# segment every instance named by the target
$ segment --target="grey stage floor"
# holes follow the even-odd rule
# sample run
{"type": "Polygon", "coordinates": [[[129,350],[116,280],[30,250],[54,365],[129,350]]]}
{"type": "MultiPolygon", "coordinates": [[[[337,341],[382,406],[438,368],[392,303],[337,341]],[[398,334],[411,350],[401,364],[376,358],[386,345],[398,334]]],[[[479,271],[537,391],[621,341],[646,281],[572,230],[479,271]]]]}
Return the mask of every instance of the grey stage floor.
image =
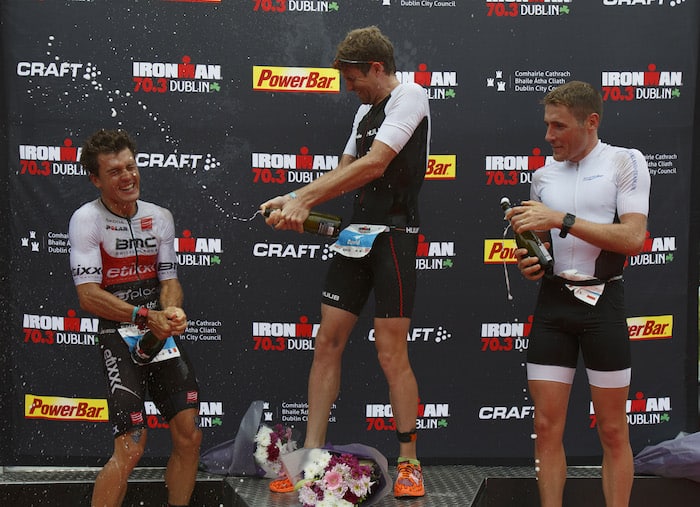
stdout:
{"type": "MultiPolygon", "coordinates": [[[[379,507],[538,507],[535,476],[533,467],[484,467],[468,465],[424,466],[426,496],[417,499],[399,500],[389,496],[374,504],[379,507]]],[[[88,506],[92,485],[98,469],[35,468],[31,469],[0,467],[0,507],[73,507],[88,506]]],[[[200,473],[190,507],[299,507],[296,493],[271,493],[268,488],[269,480],[251,477],[224,477],[200,473]]],[[[656,477],[635,477],[630,507],[697,507],[700,503],[700,484],[686,479],[667,479],[656,477]]],[[[599,467],[569,467],[564,506],[569,507],[593,507],[604,506],[601,490],[600,471],[599,467]]],[[[163,481],[164,468],[137,468],[129,479],[129,489],[123,507],[163,507],[165,492],[163,481]]]]}

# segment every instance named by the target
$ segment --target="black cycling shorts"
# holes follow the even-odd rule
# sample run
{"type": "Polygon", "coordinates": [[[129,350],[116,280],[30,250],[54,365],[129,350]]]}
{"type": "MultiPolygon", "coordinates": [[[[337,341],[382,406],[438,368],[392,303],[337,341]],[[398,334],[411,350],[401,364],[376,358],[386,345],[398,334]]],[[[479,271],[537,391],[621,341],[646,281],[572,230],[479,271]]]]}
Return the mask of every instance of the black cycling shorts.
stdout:
{"type": "Polygon", "coordinates": [[[543,278],[539,293],[529,340],[527,355],[527,362],[576,369],[580,348],[586,369],[604,372],[613,372],[631,368],[631,352],[624,305],[624,287],[622,279],[606,283],[603,293],[596,305],[592,306],[577,299],[560,279],[543,278]]]}
{"type": "Polygon", "coordinates": [[[348,311],[359,316],[373,288],[375,293],[375,317],[384,318],[411,317],[414,305],[416,286],[416,269],[415,265],[418,235],[397,230],[393,230],[378,235],[369,254],[361,258],[348,258],[336,253],[330,264],[322,295],[322,303],[348,311]]]}
{"type": "Polygon", "coordinates": [[[168,421],[184,409],[195,408],[199,413],[199,389],[193,367],[182,349],[178,346],[180,353],[178,357],[141,366],[135,364],[131,358],[128,346],[117,331],[99,333],[99,346],[108,385],[108,403],[110,419],[115,437],[134,429],[146,427],[146,415],[144,405],[147,390],[162,416],[168,421]]]}

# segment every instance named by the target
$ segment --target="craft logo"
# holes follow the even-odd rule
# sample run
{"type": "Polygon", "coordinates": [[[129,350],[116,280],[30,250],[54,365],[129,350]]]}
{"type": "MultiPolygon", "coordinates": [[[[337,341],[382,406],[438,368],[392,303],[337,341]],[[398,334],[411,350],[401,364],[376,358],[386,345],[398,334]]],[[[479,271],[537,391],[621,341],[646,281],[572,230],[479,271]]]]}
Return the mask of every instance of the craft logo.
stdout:
{"type": "Polygon", "coordinates": [[[441,241],[443,242],[427,241],[425,235],[419,233],[416,255],[416,270],[437,270],[446,269],[454,267],[453,259],[455,256],[455,247],[454,242],[441,241]]]}
{"type": "Polygon", "coordinates": [[[662,315],[660,316],[644,316],[627,318],[628,331],[630,340],[645,340],[668,339],[672,338],[673,332],[673,315],[662,315]]]}
{"type": "Polygon", "coordinates": [[[565,70],[516,70],[511,76],[507,76],[502,69],[498,69],[491,76],[487,76],[485,83],[487,88],[491,88],[495,91],[500,92],[512,91],[518,93],[530,93],[545,94],[560,85],[566,83],[568,78],[572,75],[571,71],[565,70]]]}
{"type": "Polygon", "coordinates": [[[481,406],[478,413],[479,420],[521,420],[534,417],[534,406],[530,405],[525,405],[523,406],[481,406]]]}
{"type": "Polygon", "coordinates": [[[69,176],[86,176],[87,172],[78,161],[80,156],[80,148],[74,147],[73,142],[70,138],[66,138],[61,146],[39,145],[19,145],[19,175],[42,176],[56,175],[69,176]]]}
{"type": "Polygon", "coordinates": [[[305,184],[310,182],[336,167],[340,158],[336,155],[311,154],[308,147],[302,146],[297,154],[265,153],[252,153],[252,163],[253,183],[273,184],[294,183],[300,183],[305,184]]]}
{"type": "Polygon", "coordinates": [[[517,264],[517,260],[514,253],[518,248],[514,239],[502,239],[484,239],[484,264],[517,264]]]}
{"type": "MultiPolygon", "coordinates": [[[[670,418],[671,404],[670,397],[645,398],[643,392],[636,392],[634,400],[627,400],[626,405],[627,421],[629,425],[635,425],[639,426],[646,425],[655,425],[670,422],[670,418]]],[[[597,423],[597,419],[592,402],[589,403],[589,410],[590,428],[595,428],[597,423]]]]}
{"type": "MultiPolygon", "coordinates": [[[[449,403],[427,403],[419,402],[416,421],[416,430],[436,430],[445,429],[448,427],[450,415],[449,403]]],[[[397,431],[392,408],[390,404],[375,404],[367,404],[365,408],[365,416],[367,425],[366,431],[397,431]]]]}
{"type": "Polygon", "coordinates": [[[652,238],[648,232],[643,247],[642,252],[627,259],[627,266],[634,266],[664,265],[672,263],[674,259],[674,253],[676,250],[676,237],[662,237],[652,238]]]}
{"type": "Polygon", "coordinates": [[[62,421],[108,422],[109,418],[107,402],[105,399],[68,398],[52,396],[42,396],[25,393],[25,419],[40,419],[62,421]]]}
{"type": "Polygon", "coordinates": [[[284,351],[288,350],[309,351],[314,351],[314,343],[313,339],[316,335],[320,324],[310,323],[307,316],[301,315],[297,323],[271,322],[252,322],[252,329],[253,349],[263,351],[284,351]]]}
{"type": "Polygon", "coordinates": [[[532,326],[533,317],[531,314],[525,322],[482,323],[481,328],[481,352],[515,351],[522,352],[528,349],[529,341],[529,336],[532,326]]]}
{"type": "Polygon", "coordinates": [[[275,67],[271,66],[253,66],[252,89],[258,91],[279,92],[314,93],[340,93],[340,86],[339,70],[331,68],[275,67]]]}
{"type": "Polygon", "coordinates": [[[83,66],[83,63],[59,62],[53,62],[49,63],[41,62],[29,62],[23,61],[17,63],[16,71],[18,76],[23,77],[67,78],[68,79],[73,79],[79,76],[79,73],[83,66]]]}
{"type": "Polygon", "coordinates": [[[182,232],[183,237],[175,238],[174,244],[177,255],[179,266],[212,266],[221,264],[221,258],[220,256],[223,252],[221,238],[211,238],[193,237],[191,231],[186,229],[182,232]]]}
{"type": "MultiPolygon", "coordinates": [[[[438,326],[436,327],[416,327],[410,330],[407,335],[407,342],[417,343],[418,342],[427,342],[442,343],[452,338],[452,333],[442,326],[438,326]]],[[[368,331],[368,342],[375,342],[375,331],[373,328],[368,331]]]]}
{"type": "Polygon", "coordinates": [[[417,83],[425,88],[428,98],[432,100],[439,100],[452,99],[456,97],[457,75],[456,71],[429,71],[426,63],[420,63],[417,71],[396,71],[396,78],[403,84],[408,83],[417,83]]]}
{"type": "Polygon", "coordinates": [[[425,176],[425,180],[454,180],[456,177],[456,155],[452,154],[453,155],[429,155],[428,163],[425,176]]]}
{"type": "Polygon", "coordinates": [[[685,0],[602,0],[603,6],[626,7],[639,7],[660,6],[677,7],[684,4],[685,0]]]}
{"type": "Polygon", "coordinates": [[[319,259],[324,261],[329,260],[333,257],[334,253],[329,247],[329,244],[319,244],[267,243],[261,242],[253,245],[253,249],[252,253],[254,257],[266,258],[290,258],[299,260],[310,259],[319,259]]]}
{"type": "MultiPolygon", "coordinates": [[[[199,411],[198,424],[200,428],[209,428],[220,427],[224,424],[222,416],[224,415],[223,402],[219,401],[199,401],[199,411]]],[[[146,424],[149,429],[166,429],[170,426],[161,414],[153,401],[145,401],[144,405],[146,416],[146,424]]],[[[195,390],[187,394],[188,398],[188,402],[197,403],[197,394],[195,390]]]]}
{"type": "Polygon", "coordinates": [[[95,335],[98,329],[98,318],[82,318],[76,317],[76,312],[70,309],[65,316],[23,314],[23,342],[28,343],[50,345],[95,345],[95,335]]]}
{"type": "Polygon", "coordinates": [[[601,75],[601,82],[603,101],[664,100],[678,99],[682,93],[680,89],[683,85],[683,73],[679,71],[664,71],[658,70],[656,64],[650,63],[645,71],[604,71],[601,75]]]}
{"type": "Polygon", "coordinates": [[[552,16],[567,15],[571,13],[570,6],[573,0],[486,0],[487,12],[487,16],[492,17],[508,17],[531,16],[552,16]]]}
{"type": "Polygon", "coordinates": [[[185,332],[181,335],[181,339],[194,342],[217,341],[222,341],[222,336],[221,329],[222,325],[221,321],[197,320],[188,320],[188,324],[185,332]]]}
{"type": "Polygon", "coordinates": [[[645,155],[649,171],[651,176],[674,175],[678,173],[676,165],[678,159],[678,155],[674,153],[669,154],[653,154],[645,155]]]}
{"type": "Polygon", "coordinates": [[[542,156],[540,148],[534,148],[531,155],[487,155],[485,159],[486,185],[509,186],[513,186],[523,184],[531,185],[532,179],[532,172],[548,163],[553,158],[542,156]]]}
{"type": "Polygon", "coordinates": [[[65,255],[70,253],[70,245],[67,233],[49,231],[44,236],[40,238],[36,230],[30,230],[20,237],[20,245],[22,249],[27,249],[31,252],[46,252],[52,254],[60,254],[65,255]]]}
{"type": "Polygon", "coordinates": [[[133,92],[158,93],[174,92],[179,93],[204,93],[217,92],[221,91],[222,72],[221,65],[214,64],[192,63],[190,56],[183,56],[180,63],[154,62],[136,61],[132,63],[132,76],[134,84],[133,92]]]}
{"type": "Polygon", "coordinates": [[[221,163],[210,153],[205,154],[167,153],[137,153],[135,158],[139,168],[155,168],[185,170],[190,170],[194,171],[201,169],[208,171],[220,167],[221,163]]]}
{"type": "Polygon", "coordinates": [[[339,12],[339,3],[335,1],[297,0],[253,0],[253,12],[275,13],[292,12],[313,12],[318,13],[339,12]]]}

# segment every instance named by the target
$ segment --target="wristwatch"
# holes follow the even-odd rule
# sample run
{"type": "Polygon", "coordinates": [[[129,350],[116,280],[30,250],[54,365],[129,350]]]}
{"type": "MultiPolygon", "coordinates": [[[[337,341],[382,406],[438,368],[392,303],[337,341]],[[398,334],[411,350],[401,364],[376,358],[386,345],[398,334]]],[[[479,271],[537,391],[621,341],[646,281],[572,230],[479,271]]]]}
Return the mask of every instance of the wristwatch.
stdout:
{"type": "Polygon", "coordinates": [[[576,216],[570,213],[567,213],[563,219],[562,226],[558,237],[565,238],[568,234],[570,229],[574,224],[576,216]]]}

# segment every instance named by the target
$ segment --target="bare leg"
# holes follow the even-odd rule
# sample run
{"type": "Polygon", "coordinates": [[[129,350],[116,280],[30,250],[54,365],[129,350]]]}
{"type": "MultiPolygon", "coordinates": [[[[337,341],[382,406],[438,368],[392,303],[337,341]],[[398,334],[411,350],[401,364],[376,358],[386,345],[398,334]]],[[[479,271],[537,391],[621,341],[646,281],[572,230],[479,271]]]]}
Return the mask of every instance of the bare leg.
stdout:
{"type": "Polygon", "coordinates": [[[308,397],[309,409],[304,447],[311,448],[317,448],[325,445],[329,414],[333,403],[338,396],[340,387],[342,355],[351,331],[357,320],[357,316],[347,311],[322,304],[321,313],[321,323],[315,341],[314,357],[309,375],[308,386],[308,397]]]}
{"type": "Polygon", "coordinates": [[[535,404],[534,424],[535,434],[535,454],[538,482],[538,488],[540,495],[541,507],[562,507],[563,494],[566,477],[566,458],[563,443],[563,437],[571,385],[552,381],[534,380],[528,383],[530,392],[535,404]]]}
{"type": "Polygon", "coordinates": [[[128,478],[142,456],[145,448],[147,430],[134,430],[128,433],[116,437],[114,441],[114,451],[112,456],[99,473],[95,482],[91,503],[91,507],[121,507],[127,488],[128,478]]]}
{"type": "Polygon", "coordinates": [[[607,507],[628,507],[630,498],[634,475],[633,456],[629,440],[629,431],[626,415],[626,403],[628,396],[629,387],[617,388],[603,388],[591,386],[591,394],[595,412],[598,431],[603,451],[602,478],[604,495],[607,507]]]}
{"type": "MultiPolygon", "coordinates": [[[[407,343],[407,336],[410,326],[410,318],[376,318],[374,322],[375,328],[375,341],[379,362],[387,380],[392,408],[397,431],[404,433],[415,429],[418,409],[418,389],[417,382],[410,364],[407,343]]],[[[399,456],[416,459],[416,440],[410,442],[400,442],[399,456]]]]}
{"type": "Polygon", "coordinates": [[[168,502],[173,505],[188,505],[195,485],[202,434],[197,424],[198,411],[194,408],[181,411],[169,421],[173,448],[167,466],[165,474],[165,481],[168,492],[168,502]]]}

